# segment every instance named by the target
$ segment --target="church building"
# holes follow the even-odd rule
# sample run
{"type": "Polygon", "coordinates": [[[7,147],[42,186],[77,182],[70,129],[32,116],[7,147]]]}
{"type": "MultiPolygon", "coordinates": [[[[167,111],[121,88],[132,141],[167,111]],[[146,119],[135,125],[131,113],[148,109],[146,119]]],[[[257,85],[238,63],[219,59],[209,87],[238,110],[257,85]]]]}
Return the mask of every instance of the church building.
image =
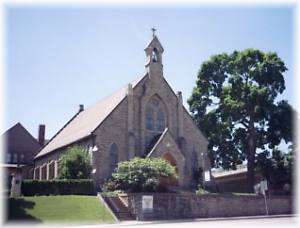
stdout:
{"type": "Polygon", "coordinates": [[[85,109],[81,104],[78,112],[68,121],[38,153],[35,157],[34,179],[53,179],[58,175],[59,169],[58,163],[61,156],[71,146],[78,145],[87,149],[90,153],[93,170],[91,174],[97,186],[101,186],[111,175],[118,162],[128,160],[134,157],[161,157],[167,160],[176,168],[179,177],[178,184],[183,187],[189,187],[195,182],[193,173],[201,167],[206,180],[210,180],[210,164],[207,153],[208,142],[183,105],[181,92],[174,92],[164,77],[163,70],[162,57],[164,50],[153,30],[152,39],[145,49],[147,60],[145,66],[146,70],[143,76],[125,86],[94,105],[85,109]]]}

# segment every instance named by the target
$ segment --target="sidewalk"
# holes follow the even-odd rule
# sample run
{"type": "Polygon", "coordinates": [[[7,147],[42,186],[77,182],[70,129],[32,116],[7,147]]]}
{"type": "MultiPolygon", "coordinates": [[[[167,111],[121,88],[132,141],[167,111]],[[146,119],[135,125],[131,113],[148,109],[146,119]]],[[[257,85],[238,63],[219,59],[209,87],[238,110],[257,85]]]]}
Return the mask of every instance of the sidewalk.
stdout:
{"type": "Polygon", "coordinates": [[[268,215],[257,216],[253,216],[233,217],[213,218],[206,218],[188,219],[168,220],[164,220],[144,221],[135,221],[137,220],[129,221],[123,221],[118,223],[112,224],[107,224],[89,225],[79,226],[82,227],[88,228],[103,227],[113,227],[126,226],[147,225],[171,224],[184,223],[212,222],[225,221],[229,221],[235,222],[233,221],[252,220],[260,220],[267,219],[292,218],[296,218],[299,216],[296,214],[289,214],[285,215],[272,215],[266,216],[268,215]]]}
{"type": "Polygon", "coordinates": [[[255,216],[251,216],[231,217],[226,217],[210,218],[206,218],[186,219],[168,220],[164,220],[144,221],[123,221],[118,224],[119,225],[126,225],[145,224],[154,224],[169,223],[173,223],[192,222],[196,222],[215,221],[234,220],[254,219],[276,218],[278,218],[298,217],[299,216],[295,214],[288,214],[286,215],[267,215],[255,216]]]}

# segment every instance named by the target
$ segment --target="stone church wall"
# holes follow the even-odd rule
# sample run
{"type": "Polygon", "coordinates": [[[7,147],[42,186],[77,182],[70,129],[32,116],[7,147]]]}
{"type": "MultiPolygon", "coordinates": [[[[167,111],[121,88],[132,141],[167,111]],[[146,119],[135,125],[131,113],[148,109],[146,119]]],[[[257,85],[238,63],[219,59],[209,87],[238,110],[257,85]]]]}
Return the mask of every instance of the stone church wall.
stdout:
{"type": "Polygon", "coordinates": [[[139,84],[134,90],[135,103],[135,116],[134,118],[136,123],[140,123],[135,126],[135,133],[140,143],[138,147],[140,150],[135,153],[141,156],[143,152],[144,153],[147,148],[146,141],[146,128],[145,130],[146,122],[146,106],[148,101],[155,95],[159,96],[166,107],[167,111],[166,116],[167,114],[167,124],[174,137],[177,137],[177,97],[168,86],[164,79],[161,77],[151,78],[147,77],[144,81],[139,84]]]}
{"type": "Polygon", "coordinates": [[[181,148],[182,152],[186,158],[185,170],[186,178],[191,181],[195,158],[194,153],[196,153],[197,167],[204,167],[204,171],[210,169],[209,159],[207,157],[207,141],[196,126],[187,112],[182,107],[182,115],[179,115],[178,111],[178,106],[183,104],[179,100],[178,95],[176,95],[163,77],[150,78],[147,76],[134,90],[134,120],[135,124],[134,128],[136,139],[139,144],[136,148],[135,154],[140,155],[146,150],[145,139],[147,130],[145,129],[146,123],[145,114],[146,104],[153,95],[157,94],[162,100],[166,106],[168,115],[167,124],[168,127],[175,140],[179,143],[180,131],[185,141],[185,146],[181,148]],[[181,120],[183,129],[178,129],[181,127],[179,124],[181,120]],[[182,120],[178,119],[182,117],[182,120]]]}
{"type": "Polygon", "coordinates": [[[97,185],[101,184],[111,175],[110,170],[110,166],[111,162],[109,154],[110,150],[110,146],[114,143],[118,146],[118,161],[123,161],[128,159],[128,155],[127,136],[128,138],[127,129],[127,106],[128,108],[127,98],[125,98],[113,111],[95,131],[95,144],[98,148],[98,151],[93,154],[96,171],[94,175],[94,179],[97,185]]]}
{"type": "MultiPolygon", "coordinates": [[[[170,193],[160,193],[148,194],[139,193],[135,194],[129,194],[128,197],[129,207],[132,214],[136,216],[137,220],[158,220],[174,219],[197,218],[206,218],[250,216],[267,215],[267,212],[264,197],[260,195],[209,195],[197,196],[196,194],[188,193],[184,194],[170,193]],[[153,195],[153,210],[144,211],[142,205],[142,195],[153,195]]],[[[291,214],[295,213],[292,202],[292,198],[288,196],[272,196],[267,198],[268,215],[291,214]]]]}
{"type": "Polygon", "coordinates": [[[193,165],[194,160],[197,160],[198,164],[198,167],[203,167],[205,171],[210,169],[210,164],[209,159],[207,155],[207,148],[208,142],[206,138],[202,135],[197,127],[189,115],[186,111],[184,111],[183,116],[183,137],[184,137],[186,141],[187,151],[187,164],[189,168],[189,172],[193,171],[191,169],[193,165]],[[196,152],[196,157],[194,156],[193,152],[196,152]]]}

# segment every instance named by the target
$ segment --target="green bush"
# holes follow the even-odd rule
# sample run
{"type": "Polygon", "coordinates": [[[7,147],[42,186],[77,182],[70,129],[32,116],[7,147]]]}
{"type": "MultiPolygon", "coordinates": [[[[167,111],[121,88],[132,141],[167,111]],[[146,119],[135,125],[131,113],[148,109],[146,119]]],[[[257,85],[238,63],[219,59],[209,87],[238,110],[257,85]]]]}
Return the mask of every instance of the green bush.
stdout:
{"type": "Polygon", "coordinates": [[[197,190],[196,191],[196,195],[203,195],[211,193],[210,192],[204,189],[203,189],[201,185],[199,185],[197,190]]]}
{"type": "Polygon", "coordinates": [[[93,180],[89,179],[56,179],[54,180],[23,180],[22,183],[21,188],[22,194],[25,196],[44,195],[91,195],[95,193],[93,180]]]}
{"type": "Polygon", "coordinates": [[[74,146],[74,147],[69,148],[65,154],[61,157],[61,161],[59,163],[59,169],[58,178],[61,179],[86,179],[90,178],[91,169],[92,169],[90,162],[90,157],[87,151],[83,148],[78,146],[74,146]]]}
{"type": "Polygon", "coordinates": [[[175,168],[170,163],[163,159],[159,158],[135,158],[131,160],[118,163],[118,166],[113,174],[111,179],[104,185],[104,189],[110,191],[118,190],[122,190],[126,192],[154,192],[165,191],[166,189],[163,183],[167,183],[169,179],[170,180],[177,179],[175,168]]]}
{"type": "Polygon", "coordinates": [[[125,192],[121,190],[116,190],[114,191],[110,191],[102,192],[101,195],[105,197],[109,197],[118,196],[120,194],[124,194],[125,192]]]}

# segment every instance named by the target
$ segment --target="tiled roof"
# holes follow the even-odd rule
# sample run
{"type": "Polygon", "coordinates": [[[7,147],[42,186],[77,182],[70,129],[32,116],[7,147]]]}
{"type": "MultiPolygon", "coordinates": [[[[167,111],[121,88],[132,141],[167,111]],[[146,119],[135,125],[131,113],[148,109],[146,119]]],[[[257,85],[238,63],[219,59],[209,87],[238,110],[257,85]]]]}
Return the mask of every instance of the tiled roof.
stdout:
{"type": "MultiPolygon", "coordinates": [[[[36,156],[35,158],[37,158],[47,154],[55,150],[71,144],[90,135],[106,118],[115,108],[127,95],[127,90],[128,86],[126,85],[117,91],[113,94],[103,99],[94,105],[90,107],[85,110],[78,113],[48,142],[36,156]]],[[[132,85],[134,88],[146,75],[133,82],[132,85]]]]}

